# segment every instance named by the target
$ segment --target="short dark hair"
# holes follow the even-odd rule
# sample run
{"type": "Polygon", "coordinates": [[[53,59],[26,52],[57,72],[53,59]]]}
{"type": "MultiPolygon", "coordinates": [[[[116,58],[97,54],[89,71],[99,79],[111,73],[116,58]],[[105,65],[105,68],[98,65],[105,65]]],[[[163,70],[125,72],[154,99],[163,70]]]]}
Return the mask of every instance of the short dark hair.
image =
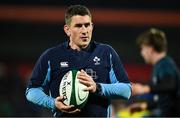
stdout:
{"type": "Polygon", "coordinates": [[[161,52],[166,52],[167,50],[167,43],[166,36],[164,32],[158,29],[154,28],[150,28],[150,29],[144,32],[138,36],[137,40],[137,44],[140,48],[143,44],[144,45],[152,46],[155,50],[156,51],[160,53],[161,52]]]}
{"type": "Polygon", "coordinates": [[[92,20],[92,18],[91,14],[88,8],[82,5],[73,5],[69,7],[68,8],[65,14],[65,22],[66,24],[70,24],[71,22],[71,20],[72,16],[79,15],[83,16],[87,15],[91,17],[92,20]]]}

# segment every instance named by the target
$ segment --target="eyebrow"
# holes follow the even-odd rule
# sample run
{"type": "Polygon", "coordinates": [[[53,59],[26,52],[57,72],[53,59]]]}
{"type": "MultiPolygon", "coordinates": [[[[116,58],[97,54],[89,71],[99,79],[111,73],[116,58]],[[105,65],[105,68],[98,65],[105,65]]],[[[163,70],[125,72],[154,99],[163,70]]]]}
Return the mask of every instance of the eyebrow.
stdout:
{"type": "Polygon", "coordinates": [[[81,28],[82,25],[86,25],[84,26],[89,25],[90,25],[90,22],[86,22],[88,23],[78,23],[74,25],[76,26],[80,26],[81,28]]]}

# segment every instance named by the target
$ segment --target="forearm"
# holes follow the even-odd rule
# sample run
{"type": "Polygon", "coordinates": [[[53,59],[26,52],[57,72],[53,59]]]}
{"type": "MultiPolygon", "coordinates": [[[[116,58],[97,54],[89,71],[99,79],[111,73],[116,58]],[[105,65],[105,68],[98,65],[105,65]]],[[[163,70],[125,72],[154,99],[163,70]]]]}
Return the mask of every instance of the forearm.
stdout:
{"type": "Polygon", "coordinates": [[[42,88],[40,87],[38,88],[31,88],[26,90],[26,96],[27,100],[33,103],[50,109],[55,109],[55,103],[54,98],[53,98],[49,96],[44,93],[42,88]]]}
{"type": "Polygon", "coordinates": [[[118,83],[106,84],[100,83],[100,84],[102,88],[102,95],[111,99],[112,98],[118,98],[129,99],[131,95],[131,84],[129,83],[118,83]]]}

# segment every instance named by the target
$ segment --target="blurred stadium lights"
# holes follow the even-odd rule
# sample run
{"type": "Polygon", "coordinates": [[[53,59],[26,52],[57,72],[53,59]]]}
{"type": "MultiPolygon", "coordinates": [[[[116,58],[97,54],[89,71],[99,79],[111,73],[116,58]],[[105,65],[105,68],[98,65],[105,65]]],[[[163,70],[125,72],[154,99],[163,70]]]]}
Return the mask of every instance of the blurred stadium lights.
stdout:
{"type": "MultiPolygon", "coordinates": [[[[136,26],[151,25],[155,25],[173,27],[179,27],[180,25],[180,9],[179,11],[167,10],[142,10],[122,9],[115,9],[95,8],[89,8],[92,12],[93,17],[93,21],[98,24],[105,25],[119,25],[136,26]]],[[[64,22],[64,19],[65,7],[59,7],[45,6],[32,6],[4,5],[0,5],[0,21],[7,21],[31,23],[31,22],[36,23],[60,23],[64,22]]]]}

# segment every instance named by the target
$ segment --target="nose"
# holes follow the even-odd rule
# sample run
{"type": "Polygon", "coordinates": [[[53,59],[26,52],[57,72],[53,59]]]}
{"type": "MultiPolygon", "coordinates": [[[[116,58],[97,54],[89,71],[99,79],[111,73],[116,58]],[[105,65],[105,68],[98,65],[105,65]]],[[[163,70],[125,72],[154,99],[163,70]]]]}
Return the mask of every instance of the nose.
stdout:
{"type": "Polygon", "coordinates": [[[86,28],[84,24],[81,29],[83,34],[84,34],[88,33],[87,26],[86,28]]]}

